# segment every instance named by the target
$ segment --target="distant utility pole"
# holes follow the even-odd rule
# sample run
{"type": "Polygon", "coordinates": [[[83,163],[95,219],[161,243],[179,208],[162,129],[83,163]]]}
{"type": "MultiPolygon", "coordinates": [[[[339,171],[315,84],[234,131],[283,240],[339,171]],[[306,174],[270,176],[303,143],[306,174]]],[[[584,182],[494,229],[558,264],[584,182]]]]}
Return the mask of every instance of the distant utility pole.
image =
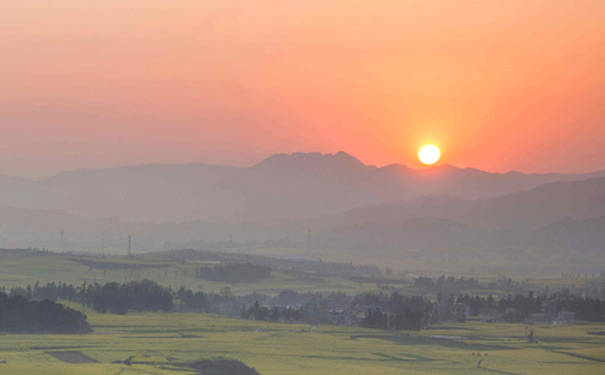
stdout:
{"type": "Polygon", "coordinates": [[[311,235],[311,229],[308,229],[307,236],[307,249],[310,250],[311,250],[312,246],[311,235]]]}
{"type": "Polygon", "coordinates": [[[60,233],[60,237],[59,252],[63,252],[64,248],[64,231],[61,231],[60,233]]]}
{"type": "Polygon", "coordinates": [[[132,256],[131,251],[131,237],[129,234],[128,239],[128,257],[131,257],[132,256]]]}

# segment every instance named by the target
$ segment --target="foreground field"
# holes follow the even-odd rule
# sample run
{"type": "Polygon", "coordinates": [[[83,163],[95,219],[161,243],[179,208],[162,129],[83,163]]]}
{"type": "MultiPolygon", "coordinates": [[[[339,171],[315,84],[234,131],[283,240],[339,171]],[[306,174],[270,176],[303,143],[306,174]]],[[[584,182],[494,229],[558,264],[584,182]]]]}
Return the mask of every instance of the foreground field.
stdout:
{"type": "Polygon", "coordinates": [[[547,326],[534,327],[538,344],[528,344],[525,338],[528,328],[522,325],[481,323],[449,324],[415,334],[393,334],[389,332],[327,326],[313,327],[256,322],[202,314],[158,313],[134,313],[123,316],[90,313],[88,319],[96,332],[86,335],[0,335],[0,363],[0,373],[5,374],[161,374],[194,374],[182,366],[201,358],[212,359],[221,357],[240,360],[265,375],[410,374],[596,374],[605,372],[605,336],[589,333],[605,330],[605,325],[547,326]],[[133,355],[131,366],[112,362],[125,360],[133,355]]]}

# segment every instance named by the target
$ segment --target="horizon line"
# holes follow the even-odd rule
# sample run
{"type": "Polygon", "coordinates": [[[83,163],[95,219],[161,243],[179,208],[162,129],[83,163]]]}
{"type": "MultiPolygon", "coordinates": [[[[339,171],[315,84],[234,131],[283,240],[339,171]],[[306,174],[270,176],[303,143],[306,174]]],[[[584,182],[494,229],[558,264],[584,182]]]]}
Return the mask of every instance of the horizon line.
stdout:
{"type": "Polygon", "coordinates": [[[125,168],[132,168],[148,166],[188,166],[203,165],[230,168],[244,169],[256,167],[274,157],[281,156],[292,157],[298,155],[318,155],[322,157],[335,157],[341,154],[354,159],[366,167],[373,167],[379,169],[383,169],[396,166],[406,168],[411,171],[422,172],[433,170],[439,168],[453,168],[459,170],[470,170],[493,174],[503,175],[513,173],[528,175],[547,175],[551,174],[562,175],[588,175],[604,171],[605,169],[598,169],[585,172],[558,172],[554,171],[544,172],[513,170],[504,171],[500,172],[485,170],[470,166],[462,167],[445,162],[427,166],[423,168],[412,167],[406,164],[394,162],[380,166],[373,164],[367,164],[355,155],[342,150],[332,153],[330,152],[324,153],[317,151],[297,151],[289,153],[285,152],[272,153],[258,161],[248,165],[242,166],[203,162],[204,161],[181,162],[157,162],[125,164],[102,167],[88,167],[59,170],[50,174],[35,178],[18,175],[0,174],[3,177],[22,179],[36,181],[40,181],[65,173],[118,169],[125,168]]]}

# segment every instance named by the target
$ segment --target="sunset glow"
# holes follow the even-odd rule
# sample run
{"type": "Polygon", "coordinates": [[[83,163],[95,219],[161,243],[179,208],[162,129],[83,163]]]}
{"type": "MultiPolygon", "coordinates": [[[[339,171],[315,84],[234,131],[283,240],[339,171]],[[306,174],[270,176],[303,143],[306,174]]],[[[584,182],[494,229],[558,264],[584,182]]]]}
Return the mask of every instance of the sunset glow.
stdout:
{"type": "Polygon", "coordinates": [[[605,0],[101,0],[0,0],[0,349],[0,374],[115,374],[119,373],[245,375],[317,375],[594,374],[605,369],[605,0]]]}
{"type": "Polygon", "coordinates": [[[353,0],[349,2],[299,1],[169,1],[149,0],[85,2],[60,0],[25,2],[7,1],[0,3],[0,40],[3,50],[0,66],[0,174],[40,177],[65,169],[104,167],[138,163],[197,162],[249,166],[276,152],[316,151],[330,154],[343,149],[368,164],[382,166],[397,162],[418,168],[417,146],[427,138],[448,150],[448,164],[492,171],[579,172],[600,169],[605,161],[603,99],[605,95],[605,1],[381,1],[353,0]]]}

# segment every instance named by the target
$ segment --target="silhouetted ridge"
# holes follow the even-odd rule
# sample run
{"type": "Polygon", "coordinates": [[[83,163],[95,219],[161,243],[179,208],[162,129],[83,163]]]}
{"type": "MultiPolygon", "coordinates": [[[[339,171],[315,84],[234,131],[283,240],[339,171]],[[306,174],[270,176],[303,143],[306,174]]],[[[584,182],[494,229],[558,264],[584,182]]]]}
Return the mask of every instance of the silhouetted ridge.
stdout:
{"type": "Polygon", "coordinates": [[[291,154],[275,154],[262,161],[254,166],[255,169],[272,168],[297,170],[312,173],[330,172],[337,174],[344,174],[356,171],[362,171],[375,170],[376,167],[366,165],[355,157],[343,151],[340,151],[335,154],[322,154],[318,152],[304,153],[299,152],[291,154]]]}

